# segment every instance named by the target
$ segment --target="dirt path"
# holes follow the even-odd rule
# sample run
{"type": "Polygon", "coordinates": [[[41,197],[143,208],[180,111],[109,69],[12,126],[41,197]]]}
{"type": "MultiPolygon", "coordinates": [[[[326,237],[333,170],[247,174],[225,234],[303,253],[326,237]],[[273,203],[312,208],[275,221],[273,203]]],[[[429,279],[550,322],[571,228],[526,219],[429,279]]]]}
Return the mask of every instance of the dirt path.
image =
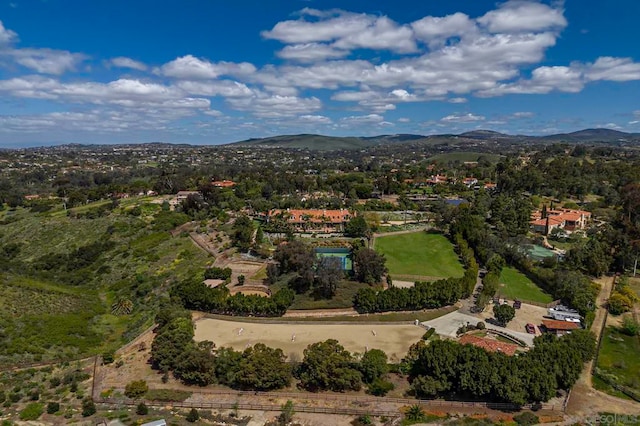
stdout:
{"type": "Polygon", "coordinates": [[[352,308],[337,308],[335,309],[329,309],[307,310],[288,310],[283,316],[283,318],[290,318],[313,317],[321,317],[344,316],[356,316],[360,315],[352,308]]]}
{"type": "Polygon", "coordinates": [[[372,237],[374,237],[371,239],[375,240],[375,238],[387,236],[398,235],[413,233],[419,232],[427,229],[425,224],[425,229],[420,229],[420,228],[405,230],[388,232],[380,233],[374,233],[372,237]]]}
{"type": "MultiPolygon", "coordinates": [[[[592,377],[593,360],[584,368],[580,377],[573,388],[567,406],[567,413],[574,418],[578,418],[596,414],[600,412],[613,412],[625,414],[640,414],[640,403],[619,398],[604,393],[593,388],[592,377]]],[[[597,298],[597,308],[595,314],[595,318],[591,328],[598,340],[604,329],[606,318],[606,302],[610,295],[613,287],[614,277],[604,277],[596,281],[603,286],[597,298]]]]}

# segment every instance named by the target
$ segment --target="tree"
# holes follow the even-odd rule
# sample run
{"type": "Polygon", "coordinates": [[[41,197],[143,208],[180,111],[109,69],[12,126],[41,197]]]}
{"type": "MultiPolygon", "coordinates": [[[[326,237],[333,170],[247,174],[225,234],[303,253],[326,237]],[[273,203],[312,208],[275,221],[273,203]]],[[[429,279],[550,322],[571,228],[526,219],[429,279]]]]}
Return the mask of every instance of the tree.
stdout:
{"type": "Polygon", "coordinates": [[[504,326],[515,317],[515,310],[512,306],[505,304],[500,305],[494,305],[493,311],[495,319],[503,326],[504,326]]]}
{"type": "Polygon", "coordinates": [[[238,278],[238,284],[239,286],[243,286],[246,280],[246,277],[243,275],[239,275],[238,278]]]}
{"type": "Polygon", "coordinates": [[[189,422],[193,423],[199,420],[200,417],[199,414],[198,410],[196,408],[192,408],[186,417],[186,420],[189,422]]]}
{"type": "Polygon", "coordinates": [[[251,247],[253,238],[254,230],[253,224],[250,218],[243,214],[236,218],[235,222],[233,226],[233,231],[232,238],[234,245],[240,249],[240,251],[247,252],[251,247]]]}
{"type": "Polygon", "coordinates": [[[129,398],[136,399],[142,397],[148,390],[148,386],[145,380],[139,380],[137,381],[133,381],[127,384],[125,388],[124,394],[129,398]]]}
{"type": "Polygon", "coordinates": [[[349,220],[345,226],[345,235],[349,237],[359,238],[364,237],[370,237],[370,230],[369,225],[363,215],[357,215],[349,220]]]}
{"type": "Polygon", "coordinates": [[[386,260],[384,255],[378,253],[374,250],[366,248],[361,248],[355,252],[354,259],[354,273],[357,280],[361,282],[372,284],[380,282],[384,273],[387,271],[385,264],[386,260]]]}
{"type": "Polygon", "coordinates": [[[161,370],[166,369],[173,370],[177,363],[184,353],[188,346],[193,345],[193,341],[194,331],[192,322],[190,318],[179,317],[174,319],[159,330],[152,344],[151,351],[152,362],[154,367],[161,370]]]}
{"type": "Polygon", "coordinates": [[[304,388],[311,391],[326,390],[341,392],[349,390],[359,390],[361,386],[361,374],[356,368],[356,364],[351,354],[340,345],[337,340],[330,339],[324,342],[320,342],[309,345],[304,351],[304,358],[299,367],[299,373],[300,385],[304,388]]]}
{"type": "Polygon", "coordinates": [[[340,259],[333,257],[321,257],[317,264],[316,271],[316,275],[314,283],[319,294],[320,295],[325,298],[330,298],[334,296],[337,290],[337,286],[344,276],[340,259]]]}
{"type": "Polygon", "coordinates": [[[364,383],[371,383],[375,380],[380,378],[388,372],[388,367],[387,363],[388,359],[386,353],[378,349],[372,349],[365,352],[360,361],[359,368],[362,374],[364,383]]]}
{"type": "Polygon", "coordinates": [[[202,345],[206,342],[200,342],[199,347],[191,346],[181,357],[176,364],[174,372],[175,376],[187,384],[192,384],[202,386],[206,386],[216,382],[215,367],[216,369],[216,357],[211,353],[212,347],[212,343],[202,345]]]}
{"type": "Polygon", "coordinates": [[[282,350],[268,347],[262,343],[258,343],[252,347],[248,348],[243,352],[236,371],[233,378],[232,386],[244,389],[266,391],[283,388],[289,385],[291,378],[291,368],[286,359],[282,350]]]}
{"type": "Polygon", "coordinates": [[[281,406],[281,413],[278,418],[278,424],[282,426],[288,425],[292,420],[295,413],[294,409],[294,405],[291,400],[287,400],[287,402],[281,406]]]}

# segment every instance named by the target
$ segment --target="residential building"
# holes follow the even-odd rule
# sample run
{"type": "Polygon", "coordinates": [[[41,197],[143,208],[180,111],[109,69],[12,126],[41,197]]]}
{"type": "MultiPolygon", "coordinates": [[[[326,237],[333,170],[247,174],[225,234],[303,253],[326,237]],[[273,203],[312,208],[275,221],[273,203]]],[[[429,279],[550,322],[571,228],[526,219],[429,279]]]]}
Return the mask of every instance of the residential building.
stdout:
{"type": "Polygon", "coordinates": [[[269,211],[265,218],[267,222],[277,217],[284,219],[288,224],[292,225],[297,232],[316,232],[323,233],[344,232],[344,227],[355,214],[345,209],[335,210],[305,209],[292,209],[282,210],[277,209],[269,211]]]}
{"type": "Polygon", "coordinates": [[[229,180],[224,180],[220,181],[212,181],[211,183],[214,187],[223,188],[230,188],[235,186],[237,184],[233,181],[229,180]]]}
{"type": "Polygon", "coordinates": [[[532,212],[530,224],[532,231],[545,235],[549,235],[556,228],[568,231],[573,231],[585,229],[591,218],[591,212],[579,210],[567,209],[545,209],[532,212]]]}
{"type": "Polygon", "coordinates": [[[542,324],[544,329],[548,332],[560,336],[571,333],[571,331],[576,330],[581,328],[579,323],[565,321],[551,320],[542,320],[542,324]]]}

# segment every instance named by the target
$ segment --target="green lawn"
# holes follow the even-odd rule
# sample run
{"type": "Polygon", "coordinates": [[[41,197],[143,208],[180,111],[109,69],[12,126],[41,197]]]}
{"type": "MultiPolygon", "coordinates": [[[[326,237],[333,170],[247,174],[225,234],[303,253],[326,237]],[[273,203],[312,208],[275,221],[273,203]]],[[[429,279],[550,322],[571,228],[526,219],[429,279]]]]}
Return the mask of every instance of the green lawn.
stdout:
{"type": "Polygon", "coordinates": [[[504,267],[500,276],[500,287],[499,294],[508,299],[517,299],[525,301],[530,301],[544,303],[549,303],[553,301],[552,297],[544,292],[527,277],[516,269],[511,267],[504,267]]]}
{"type": "Polygon", "coordinates": [[[640,355],[640,339],[637,337],[628,336],[618,331],[616,328],[608,327],[605,331],[602,340],[598,357],[598,367],[602,373],[612,376],[618,384],[625,386],[640,393],[640,355]]]}
{"type": "Polygon", "coordinates": [[[387,260],[387,266],[391,275],[408,275],[446,278],[451,277],[461,277],[464,271],[452,244],[442,235],[419,231],[419,232],[379,237],[375,239],[375,249],[384,254],[387,260]]]}

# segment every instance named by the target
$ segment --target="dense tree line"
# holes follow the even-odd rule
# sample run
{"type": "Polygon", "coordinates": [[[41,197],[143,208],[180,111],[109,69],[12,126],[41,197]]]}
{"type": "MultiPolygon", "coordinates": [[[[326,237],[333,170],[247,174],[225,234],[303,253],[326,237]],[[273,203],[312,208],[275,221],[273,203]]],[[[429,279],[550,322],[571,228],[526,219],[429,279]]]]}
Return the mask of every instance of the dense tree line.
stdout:
{"type": "Polygon", "coordinates": [[[256,295],[244,295],[240,293],[229,295],[229,290],[224,286],[211,288],[201,282],[193,280],[185,280],[172,288],[171,295],[179,299],[185,308],[218,314],[246,316],[274,317],[283,315],[292,303],[295,295],[291,289],[283,289],[275,293],[270,297],[264,297],[256,295]]]}
{"type": "Polygon", "coordinates": [[[558,389],[568,389],[576,382],[585,363],[593,358],[596,348],[595,336],[590,332],[585,330],[578,330],[559,339],[552,335],[545,335],[535,338],[535,347],[528,352],[512,357],[499,353],[492,353],[471,345],[463,345],[450,341],[439,340],[431,342],[427,345],[421,342],[413,346],[409,352],[408,359],[411,365],[410,378],[413,390],[417,396],[430,398],[443,396],[467,398],[474,398],[518,404],[544,402],[555,396],[558,389]]]}
{"type": "Polygon", "coordinates": [[[193,326],[189,313],[174,306],[169,306],[161,311],[157,320],[159,324],[151,350],[152,365],[166,373],[170,371],[184,383],[202,386],[218,383],[237,389],[266,391],[288,387],[292,377],[291,366],[285,362],[285,356],[281,349],[273,349],[259,343],[242,351],[235,351],[229,348],[214,349],[214,343],[205,341],[197,343],[193,341],[193,326]]]}
{"type": "Polygon", "coordinates": [[[391,287],[383,291],[377,291],[372,288],[365,288],[358,291],[354,297],[354,308],[360,313],[431,309],[451,305],[461,299],[469,296],[475,286],[478,270],[477,263],[468,268],[462,278],[451,278],[428,282],[416,282],[414,287],[406,288],[391,287]]]}
{"type": "Polygon", "coordinates": [[[166,303],[159,312],[156,321],[158,325],[151,349],[152,367],[167,373],[172,371],[174,376],[186,384],[205,386],[212,384],[221,384],[236,389],[265,391],[279,389],[289,386],[293,375],[300,380],[300,387],[313,391],[331,390],[340,392],[360,389],[365,382],[374,393],[384,394],[394,386],[383,379],[388,371],[387,356],[383,351],[375,349],[365,352],[359,360],[335,340],[329,340],[309,345],[304,351],[304,358],[299,364],[287,363],[285,356],[281,349],[274,349],[260,343],[247,348],[243,351],[236,351],[230,348],[216,348],[213,342],[204,341],[196,343],[193,339],[194,331],[189,312],[178,306],[166,303]]]}

